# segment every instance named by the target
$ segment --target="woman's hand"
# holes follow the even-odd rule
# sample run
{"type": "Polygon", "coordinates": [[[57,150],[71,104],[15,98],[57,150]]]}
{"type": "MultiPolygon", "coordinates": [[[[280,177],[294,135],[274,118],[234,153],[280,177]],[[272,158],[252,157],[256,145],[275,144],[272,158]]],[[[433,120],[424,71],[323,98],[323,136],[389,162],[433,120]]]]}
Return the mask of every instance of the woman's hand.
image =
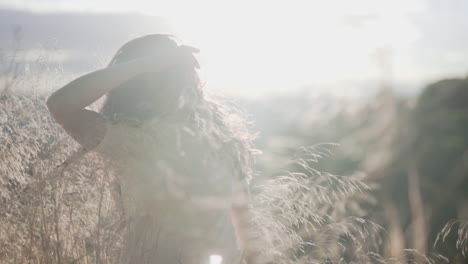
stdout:
{"type": "Polygon", "coordinates": [[[194,55],[194,53],[198,53],[200,51],[196,48],[191,46],[183,45],[177,48],[175,55],[175,66],[188,66],[193,67],[198,69],[201,67],[200,66],[197,60],[194,55]]]}
{"type": "Polygon", "coordinates": [[[164,69],[175,67],[187,67],[199,69],[200,65],[194,55],[194,53],[198,53],[200,51],[198,49],[187,45],[182,45],[172,50],[160,55],[156,55],[145,57],[140,59],[142,62],[142,72],[158,72],[164,69]]]}

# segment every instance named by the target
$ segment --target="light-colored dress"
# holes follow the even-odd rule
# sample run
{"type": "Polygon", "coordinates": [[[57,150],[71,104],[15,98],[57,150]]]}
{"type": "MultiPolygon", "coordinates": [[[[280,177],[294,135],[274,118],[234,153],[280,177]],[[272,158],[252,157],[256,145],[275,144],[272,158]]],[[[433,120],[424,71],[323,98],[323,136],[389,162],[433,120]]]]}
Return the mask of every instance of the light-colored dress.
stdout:
{"type": "Polygon", "coordinates": [[[154,120],[139,127],[108,123],[105,137],[94,150],[102,154],[109,162],[121,185],[122,200],[128,231],[120,263],[144,263],[167,264],[173,263],[192,264],[209,263],[209,256],[214,254],[223,256],[223,263],[239,263],[239,253],[236,246],[233,228],[230,219],[230,214],[233,174],[232,162],[227,158],[220,158],[223,146],[215,139],[197,132],[175,120],[154,120]]]}

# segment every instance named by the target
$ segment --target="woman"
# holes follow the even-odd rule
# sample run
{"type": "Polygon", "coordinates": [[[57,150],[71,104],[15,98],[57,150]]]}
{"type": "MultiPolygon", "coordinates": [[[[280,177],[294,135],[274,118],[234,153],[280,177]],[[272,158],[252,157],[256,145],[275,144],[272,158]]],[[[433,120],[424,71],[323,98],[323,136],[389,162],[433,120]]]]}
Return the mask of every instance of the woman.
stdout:
{"type": "Polygon", "coordinates": [[[51,95],[47,102],[51,114],[70,136],[80,143],[85,150],[98,152],[105,158],[119,181],[127,231],[121,263],[208,263],[209,254],[222,254],[226,264],[241,257],[235,246],[236,238],[244,258],[248,259],[255,255],[248,245],[253,236],[247,229],[251,226],[248,208],[247,183],[253,173],[252,138],[246,129],[244,122],[222,105],[208,98],[202,91],[196,70],[199,66],[193,54],[199,51],[194,48],[180,45],[170,36],[155,34],[141,37],[130,41],[120,48],[106,68],[88,74],[74,80],[51,95]],[[85,108],[105,94],[107,99],[99,113],[85,108]]]}

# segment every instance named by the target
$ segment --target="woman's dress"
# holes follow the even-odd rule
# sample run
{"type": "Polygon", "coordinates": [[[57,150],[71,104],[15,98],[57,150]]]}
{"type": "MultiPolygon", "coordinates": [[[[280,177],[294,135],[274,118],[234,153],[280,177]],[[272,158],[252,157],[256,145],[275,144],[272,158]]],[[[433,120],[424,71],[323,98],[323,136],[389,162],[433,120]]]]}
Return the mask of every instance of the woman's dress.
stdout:
{"type": "Polygon", "coordinates": [[[199,133],[175,120],[154,120],[139,127],[108,123],[105,137],[95,149],[107,159],[120,184],[122,201],[127,227],[127,234],[120,263],[134,263],[143,264],[147,263],[166,264],[174,263],[191,264],[209,263],[209,255],[221,255],[224,263],[239,263],[239,253],[237,249],[230,214],[233,174],[234,169],[229,158],[223,158],[223,144],[206,133],[199,133]]]}

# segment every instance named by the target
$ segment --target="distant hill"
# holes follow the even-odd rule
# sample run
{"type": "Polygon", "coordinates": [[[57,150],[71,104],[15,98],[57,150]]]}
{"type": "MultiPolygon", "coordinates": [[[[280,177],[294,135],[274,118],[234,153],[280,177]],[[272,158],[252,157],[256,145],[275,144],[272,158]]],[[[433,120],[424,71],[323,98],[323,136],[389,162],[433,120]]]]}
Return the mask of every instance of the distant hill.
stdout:
{"type": "Polygon", "coordinates": [[[63,63],[66,70],[73,72],[87,70],[96,63],[96,55],[100,58],[108,58],[125,42],[134,37],[151,33],[171,33],[171,30],[162,18],[134,13],[123,14],[111,13],[50,13],[44,14],[0,9],[0,49],[10,49],[15,28],[21,27],[22,37],[21,45],[23,49],[37,49],[44,45],[53,45],[62,50],[70,50],[74,53],[63,63]]]}

